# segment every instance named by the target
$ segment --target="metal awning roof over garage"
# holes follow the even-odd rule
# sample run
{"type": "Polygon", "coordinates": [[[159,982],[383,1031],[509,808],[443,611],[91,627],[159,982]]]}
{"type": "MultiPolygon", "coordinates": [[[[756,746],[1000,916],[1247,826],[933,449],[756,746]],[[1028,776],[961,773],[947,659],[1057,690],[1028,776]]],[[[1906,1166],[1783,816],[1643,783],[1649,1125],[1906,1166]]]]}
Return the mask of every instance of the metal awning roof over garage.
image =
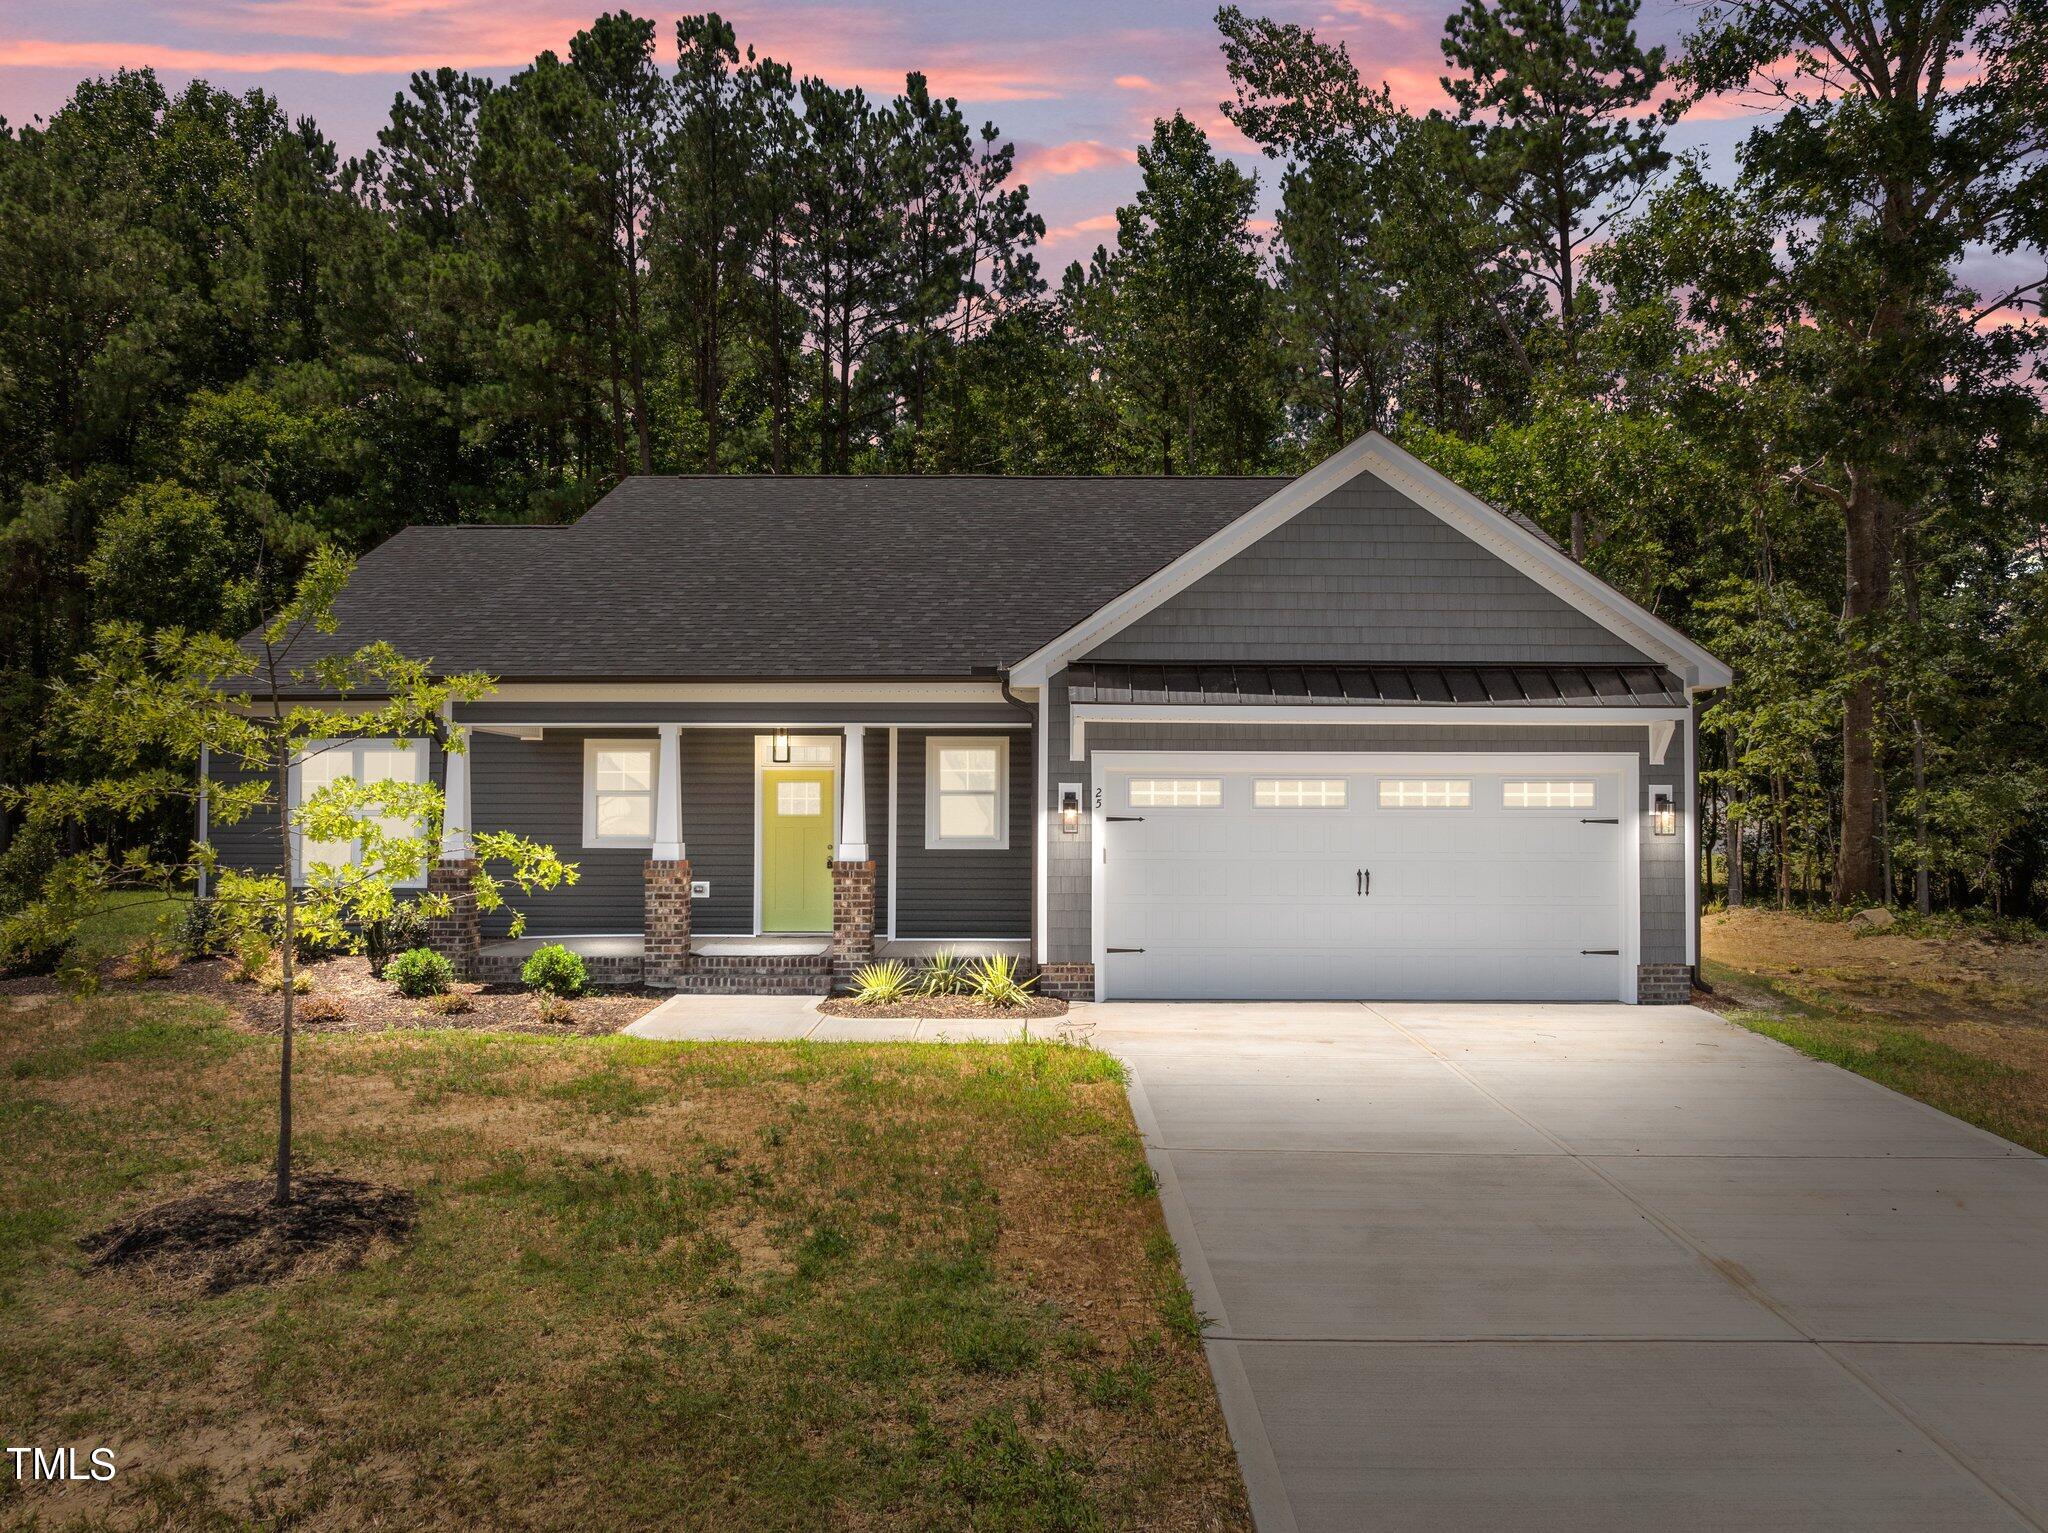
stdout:
{"type": "Polygon", "coordinates": [[[1688,703],[1682,684],[1669,672],[1652,666],[1300,665],[1204,663],[1161,665],[1083,662],[1068,669],[1069,700],[1074,703],[1387,706],[1615,708],[1685,708],[1688,703]]]}

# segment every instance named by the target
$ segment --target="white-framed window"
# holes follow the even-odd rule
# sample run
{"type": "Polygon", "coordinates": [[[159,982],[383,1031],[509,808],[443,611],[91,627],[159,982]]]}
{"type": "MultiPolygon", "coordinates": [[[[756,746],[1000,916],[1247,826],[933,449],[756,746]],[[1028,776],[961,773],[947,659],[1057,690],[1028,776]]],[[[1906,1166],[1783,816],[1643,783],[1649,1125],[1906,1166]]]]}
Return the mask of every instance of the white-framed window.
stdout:
{"type": "Polygon", "coordinates": [[[1297,778],[1254,779],[1254,806],[1260,808],[1303,809],[1345,808],[1348,803],[1348,783],[1345,779],[1297,778]]]}
{"type": "Polygon", "coordinates": [[[1503,807],[1510,809],[1591,809],[1596,805],[1596,783],[1588,779],[1546,779],[1542,780],[1508,780],[1503,783],[1503,807]]]}
{"type": "Polygon", "coordinates": [[[583,776],[583,845],[587,848],[651,848],[653,844],[659,741],[655,738],[592,739],[585,740],[583,776]]]}
{"type": "Polygon", "coordinates": [[[1007,737],[933,737],[926,741],[925,846],[929,849],[1006,849],[1009,845],[1009,741],[1007,737]]]}
{"type": "MultiPolygon", "coordinates": [[[[388,781],[417,784],[429,781],[429,742],[417,739],[338,741],[314,747],[290,769],[293,812],[313,794],[333,783],[348,778],[364,784],[388,781]]],[[[361,842],[322,842],[299,837],[297,841],[299,862],[294,879],[303,883],[309,865],[351,866],[361,861],[361,842]]],[[[423,827],[394,816],[373,817],[385,835],[411,837],[423,834],[423,827]]],[[[415,888],[424,886],[424,871],[414,878],[396,881],[395,887],[415,888]]]]}
{"type": "Polygon", "coordinates": [[[1382,809],[1422,809],[1469,808],[1471,804],[1471,779],[1381,779],[1378,784],[1378,803],[1382,809]]]}
{"type": "Polygon", "coordinates": [[[1221,778],[1157,777],[1132,777],[1127,784],[1127,805],[1134,808],[1220,808],[1222,803],[1222,782],[1221,778]]]}

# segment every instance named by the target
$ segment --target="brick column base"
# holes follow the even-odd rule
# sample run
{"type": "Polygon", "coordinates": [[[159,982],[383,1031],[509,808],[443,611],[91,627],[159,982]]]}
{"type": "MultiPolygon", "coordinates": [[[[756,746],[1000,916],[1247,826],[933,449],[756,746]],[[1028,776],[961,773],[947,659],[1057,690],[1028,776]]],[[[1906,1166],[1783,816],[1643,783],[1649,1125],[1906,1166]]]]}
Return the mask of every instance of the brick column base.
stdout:
{"type": "Polygon", "coordinates": [[[480,947],[480,921],[472,882],[480,864],[474,859],[443,859],[428,869],[426,889],[430,896],[446,897],[449,907],[447,915],[432,917],[427,922],[427,945],[449,961],[459,979],[474,979],[480,947]]]}
{"type": "Polygon", "coordinates": [[[1095,992],[1095,969],[1091,963],[1046,963],[1039,968],[1038,993],[1052,998],[1070,1001],[1093,1001],[1095,992]]]}
{"type": "Polygon", "coordinates": [[[874,954],[876,864],[872,861],[835,861],[831,863],[833,898],[833,926],[830,952],[834,987],[849,985],[853,972],[872,961],[874,954]]]}
{"type": "Polygon", "coordinates": [[[1690,1003],[1692,991],[1692,969],[1685,964],[1644,964],[1638,966],[1638,1003],[1648,1005],[1681,1005],[1690,1003]]]}
{"type": "Polygon", "coordinates": [[[649,860],[644,866],[644,983],[653,988],[672,987],[690,969],[692,916],[691,867],[690,861],[649,860]]]}

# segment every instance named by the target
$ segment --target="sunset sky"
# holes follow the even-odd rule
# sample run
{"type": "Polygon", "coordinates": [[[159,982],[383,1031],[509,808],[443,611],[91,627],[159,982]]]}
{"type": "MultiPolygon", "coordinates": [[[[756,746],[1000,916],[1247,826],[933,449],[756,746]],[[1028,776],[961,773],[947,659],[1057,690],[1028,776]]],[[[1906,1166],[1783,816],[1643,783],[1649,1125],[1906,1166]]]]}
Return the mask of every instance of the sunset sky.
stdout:
{"type": "MultiPolygon", "coordinates": [[[[1133,150],[1155,117],[1181,108],[1249,168],[1263,164],[1216,110],[1228,90],[1207,0],[1068,0],[805,3],[753,0],[724,8],[743,42],[832,82],[889,95],[909,68],[923,68],[938,92],[957,96],[975,123],[991,118],[1018,146],[1021,171],[1049,228],[1045,263],[1050,272],[1103,240],[1137,180],[1133,150]]],[[[447,64],[504,79],[544,48],[565,49],[569,37],[601,8],[551,0],[71,0],[64,4],[0,0],[0,114],[18,124],[56,110],[80,77],[146,63],[174,86],[198,74],[227,89],[264,88],[291,112],[313,115],[348,154],[368,146],[410,71],[447,64]]],[[[1449,0],[1275,0],[1262,10],[1344,40],[1369,80],[1390,82],[1398,99],[1417,107],[1441,103],[1439,39],[1449,0]]],[[[1704,147],[1718,165],[1729,165],[1745,119],[1732,103],[1680,125],[1673,148],[1704,147]]],[[[1641,27],[1648,40],[1676,43],[1692,7],[1669,0],[1646,0],[1641,27]]],[[[673,59],[673,19],[684,7],[629,6],[659,21],[664,55],[673,59]]],[[[1270,203],[1273,175],[1261,179],[1270,203]]]]}

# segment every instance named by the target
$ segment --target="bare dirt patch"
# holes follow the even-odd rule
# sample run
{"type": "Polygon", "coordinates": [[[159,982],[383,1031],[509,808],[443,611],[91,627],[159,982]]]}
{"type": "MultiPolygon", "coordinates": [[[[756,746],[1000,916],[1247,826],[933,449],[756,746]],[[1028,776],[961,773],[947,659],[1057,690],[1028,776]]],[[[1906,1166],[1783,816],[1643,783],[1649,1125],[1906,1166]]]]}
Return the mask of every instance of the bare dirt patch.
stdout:
{"type": "Polygon", "coordinates": [[[970,995],[916,996],[890,1005],[861,1004],[849,998],[837,997],[823,1001],[818,1009],[826,1015],[881,1020],[924,1018],[971,1019],[995,1021],[1031,1019],[1062,1015],[1068,1011],[1067,1002],[1051,997],[1033,996],[1021,1004],[1005,1007],[990,1006],[970,995]]]}
{"type": "Polygon", "coordinates": [[[196,1288],[213,1296],[252,1283],[271,1283],[308,1273],[347,1270],[359,1265],[378,1243],[398,1244],[412,1231],[416,1202],[409,1191],[316,1171],[295,1177],[291,1202],[280,1205],[273,1200],[274,1185],[267,1179],[236,1179],[132,1213],[78,1240],[93,1271],[130,1271],[149,1287],[179,1290],[196,1288]]]}

